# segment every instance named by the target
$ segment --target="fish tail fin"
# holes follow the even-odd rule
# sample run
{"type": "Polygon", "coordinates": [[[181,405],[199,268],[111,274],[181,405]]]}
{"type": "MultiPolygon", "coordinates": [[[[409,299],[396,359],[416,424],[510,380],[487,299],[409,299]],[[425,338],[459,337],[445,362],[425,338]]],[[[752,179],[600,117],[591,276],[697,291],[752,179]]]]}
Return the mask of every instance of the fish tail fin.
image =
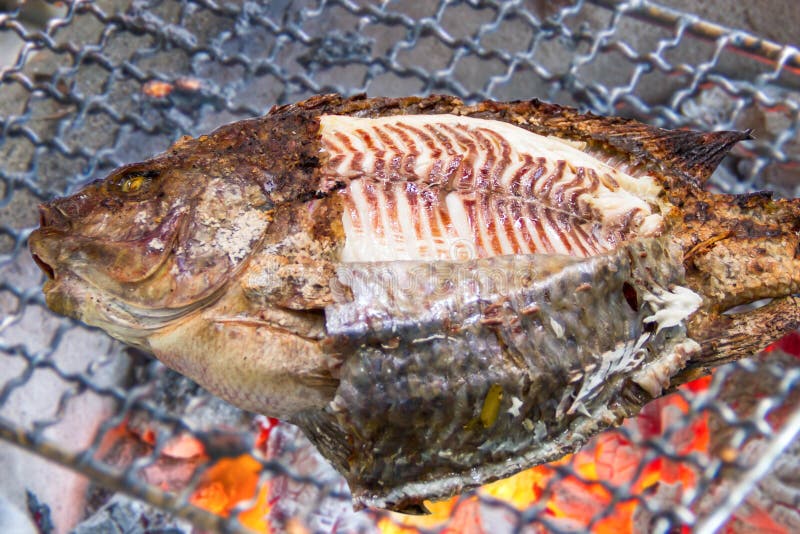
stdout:
{"type": "Polygon", "coordinates": [[[695,179],[698,185],[705,183],[710,177],[722,160],[736,143],[753,138],[749,129],[744,131],[725,131],[703,132],[684,130],[660,130],[653,136],[651,152],[661,152],[661,158],[667,163],[683,172],[687,176],[695,179]]]}

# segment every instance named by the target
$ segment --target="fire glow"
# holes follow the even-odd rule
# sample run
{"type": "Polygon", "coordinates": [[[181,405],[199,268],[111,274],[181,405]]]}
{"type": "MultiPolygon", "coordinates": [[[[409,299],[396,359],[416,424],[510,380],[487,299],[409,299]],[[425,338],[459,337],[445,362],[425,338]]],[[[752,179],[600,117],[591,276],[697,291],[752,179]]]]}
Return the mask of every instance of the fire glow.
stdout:
{"type": "MultiPolygon", "coordinates": [[[[477,493],[483,497],[503,502],[520,511],[535,505],[541,509],[541,515],[562,527],[612,534],[633,532],[634,516],[638,503],[635,499],[616,501],[610,487],[629,487],[631,495],[644,495],[658,483],[677,484],[686,489],[695,486],[696,473],[684,464],[661,457],[647,460],[647,448],[636,445],[620,430],[602,433],[579,452],[555,462],[529,469],[509,478],[482,487],[477,493]]],[[[191,498],[192,503],[211,512],[227,517],[240,502],[256,502],[237,516],[241,523],[256,532],[271,532],[269,518],[271,499],[269,482],[258,485],[261,464],[252,456],[244,455],[237,458],[219,460],[207,470],[191,498]]],[[[422,529],[438,529],[442,532],[480,534],[488,532],[490,525],[483,525],[479,498],[474,496],[456,497],[446,501],[425,503],[432,513],[427,516],[406,516],[398,514],[375,514],[378,529],[385,534],[413,534],[422,529]]],[[[649,404],[638,417],[624,425],[644,438],[659,435],[677,419],[688,413],[690,407],[680,395],[670,395],[649,404]]],[[[709,438],[706,416],[702,415],[673,435],[671,441],[677,455],[685,455],[693,452],[704,454],[708,452],[709,438]]],[[[706,388],[711,378],[706,377],[685,385],[685,389],[700,391],[706,388]]],[[[260,445],[268,438],[270,428],[263,428],[259,440],[260,445]]]]}
{"type": "MultiPolygon", "coordinates": [[[[438,502],[425,502],[432,514],[425,516],[409,516],[379,511],[368,511],[378,530],[385,534],[413,534],[429,529],[448,534],[484,534],[494,529],[483,513],[487,506],[496,507],[505,515],[509,526],[518,523],[513,511],[536,509],[537,523],[530,525],[535,532],[547,531],[548,527],[605,534],[620,534],[641,531],[642,499],[651,498],[661,486],[671,488],[670,500],[676,504],[685,493],[696,488],[700,475],[685,458],[694,455],[708,457],[713,454],[707,412],[692,416],[689,404],[680,392],[656,400],[645,406],[638,417],[626,421],[621,429],[599,434],[580,451],[558,461],[528,469],[512,477],[483,486],[476,493],[438,502]],[[665,438],[671,450],[669,455],[658,455],[647,444],[648,438],[665,438]],[[614,493],[615,488],[625,488],[622,499],[614,493]]],[[[235,515],[241,524],[257,533],[277,532],[289,528],[293,532],[309,532],[298,519],[290,520],[279,529],[273,525],[271,514],[280,494],[263,475],[261,461],[248,453],[237,457],[214,460],[202,474],[190,498],[192,504],[223,517],[235,515]]],[[[198,466],[208,465],[209,459],[202,442],[185,433],[169,441],[161,450],[163,456],[189,461],[198,466]]],[[[752,509],[750,516],[739,519],[759,530],[779,533],[788,531],[772,521],[767,513],[752,509]]],[[[275,418],[258,417],[259,429],[254,448],[265,453],[271,432],[280,424],[275,418]]],[[[800,334],[793,334],[768,348],[766,352],[779,349],[800,357],[800,334]]],[[[679,391],[696,394],[707,390],[712,378],[708,376],[686,384],[679,391]]],[[[138,436],[142,442],[155,446],[155,434],[146,432],[138,436]]],[[[161,489],[177,491],[183,488],[162,481],[161,489]]],[[[725,450],[716,452],[725,459],[725,450]]]]}
{"type": "MultiPolygon", "coordinates": [[[[191,504],[224,517],[229,517],[234,508],[240,504],[255,501],[250,507],[238,513],[237,518],[244,526],[256,532],[263,533],[271,532],[268,520],[270,509],[270,486],[268,481],[259,484],[262,465],[257,459],[247,453],[236,458],[224,458],[216,462],[206,471],[190,499],[191,504]]],[[[255,443],[257,449],[264,447],[271,431],[278,423],[275,418],[264,418],[260,425],[260,431],[255,443]]]]}
{"type": "MultiPolygon", "coordinates": [[[[679,484],[686,488],[695,486],[695,472],[682,464],[660,457],[647,461],[647,449],[635,444],[620,431],[610,431],[599,435],[580,451],[555,462],[532,468],[514,476],[482,487],[478,493],[504,502],[521,511],[536,505],[541,511],[540,516],[563,528],[612,534],[633,532],[634,516],[638,503],[635,499],[616,501],[609,487],[628,487],[630,495],[644,495],[658,483],[679,484]]],[[[412,534],[422,528],[445,528],[442,532],[488,533],[490,525],[482,525],[478,499],[453,499],[439,503],[429,503],[432,516],[414,517],[392,514],[381,519],[379,525],[383,532],[389,534],[412,534]]],[[[625,426],[632,431],[637,431],[642,438],[658,435],[676,419],[688,413],[688,403],[679,395],[670,395],[647,405],[638,417],[627,422],[625,426]]],[[[705,414],[674,435],[671,441],[677,454],[707,453],[709,444],[708,426],[705,414]]],[[[706,389],[711,377],[705,377],[684,386],[695,391],[706,389]]]]}

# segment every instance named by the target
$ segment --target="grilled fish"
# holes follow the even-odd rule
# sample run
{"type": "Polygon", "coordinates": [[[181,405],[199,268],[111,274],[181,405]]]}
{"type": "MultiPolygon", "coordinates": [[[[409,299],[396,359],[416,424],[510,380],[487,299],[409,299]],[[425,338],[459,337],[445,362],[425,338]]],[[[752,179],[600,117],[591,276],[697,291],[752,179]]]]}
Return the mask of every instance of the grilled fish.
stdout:
{"type": "Polygon", "coordinates": [[[227,125],[208,135],[181,139],[164,154],[119,169],[70,196],[40,206],[41,226],[30,236],[30,250],[48,278],[44,290],[50,308],[106,330],[111,336],[155,354],[162,362],[244,409],[280,417],[299,425],[350,484],[356,505],[422,513],[422,500],[445,497],[577,450],[591,435],[618,423],[667,390],[718,365],[752,353],[799,325],[800,205],[797,200],[776,200],[766,193],[738,196],[711,194],[701,187],[730,148],[749,133],[663,130],[631,120],[602,117],[538,101],[465,103],[448,96],[390,99],[327,95],[272,109],[268,115],[227,125]],[[771,304],[741,314],[724,312],[767,297],[771,304]]]}

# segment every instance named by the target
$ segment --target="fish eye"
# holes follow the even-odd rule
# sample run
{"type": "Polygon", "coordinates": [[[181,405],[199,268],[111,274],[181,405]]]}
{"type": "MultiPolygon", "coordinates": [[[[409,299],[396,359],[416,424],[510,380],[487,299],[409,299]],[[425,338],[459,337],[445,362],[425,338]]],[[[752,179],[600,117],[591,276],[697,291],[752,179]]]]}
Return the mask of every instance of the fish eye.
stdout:
{"type": "Polygon", "coordinates": [[[146,179],[143,175],[136,175],[127,178],[122,182],[121,187],[122,192],[127,193],[134,193],[138,191],[144,183],[146,179]]]}
{"type": "Polygon", "coordinates": [[[124,174],[114,181],[115,189],[125,195],[135,195],[146,191],[151,183],[159,174],[155,171],[145,171],[143,172],[132,172],[124,174]]]}

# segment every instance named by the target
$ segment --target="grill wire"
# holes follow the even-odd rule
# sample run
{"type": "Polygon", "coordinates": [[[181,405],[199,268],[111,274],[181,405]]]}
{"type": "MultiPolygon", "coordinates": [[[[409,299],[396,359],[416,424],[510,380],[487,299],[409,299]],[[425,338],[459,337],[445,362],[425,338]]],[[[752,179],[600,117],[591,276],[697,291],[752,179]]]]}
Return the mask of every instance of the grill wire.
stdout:
{"type": "MultiPolygon", "coordinates": [[[[245,530],[237,518],[224,519],[188,502],[210,461],[251,451],[262,462],[261,479],[282,478],[316,496],[317,512],[296,512],[311,531],[372,531],[384,512],[361,513],[337,525],[315,515],[326,502],[329,510],[346,509],[350,497],[340,479],[306,474],[287,462],[288,455],[267,455],[253,444],[253,418],[223,404],[151,360],[107,339],[102,333],[48,312],[41,293],[42,277],[27,254],[27,237],[37,224],[36,204],[74,190],[120,165],[160,152],[184,134],[199,135],[229,121],[265,113],[271,106],[326,92],[395,96],[441,92],[471,100],[539,98],[607,114],[631,116],[660,126],[710,129],[755,128],[756,138],[739,145],[712,179],[717,190],[739,193],[768,188],[790,197],[800,194],[798,130],[800,125],[800,54],[797,50],[645,1],[510,2],[466,1],[364,3],[348,0],[251,2],[107,0],[43,3],[33,15],[30,5],[6,1],[0,15],[0,49],[14,51],[0,63],[0,438],[88,476],[93,483],[134,496],[203,529],[236,532],[245,530]],[[203,443],[209,456],[182,492],[171,493],[143,480],[142,471],[157,463],[171,437],[189,432],[203,443]],[[154,449],[121,469],[101,457],[113,430],[144,417],[157,427],[154,449]],[[200,410],[159,400],[160,389],[180,387],[200,410]],[[85,424],[79,414],[94,410],[98,422],[85,424]],[[55,393],[42,399],[35,387],[55,393]],[[229,430],[219,430],[221,412],[229,430]]],[[[798,484],[782,481],[774,466],[789,454],[799,455],[795,437],[800,429],[800,367],[795,359],[766,356],[721,367],[706,390],[681,390],[689,411],[674,418],[658,437],[645,437],[628,425],[621,432],[625,439],[646,451],[642,462],[664,457],[697,474],[697,486],[673,499],[635,493],[630,484],[603,484],[614,503],[635,502],[644,523],[662,532],[684,526],[704,532],[735,522],[736,514],[776,483],[794,492],[785,521],[797,521],[798,484]],[[708,417],[715,454],[682,451],[673,441],[702,416],[708,417]]],[[[570,526],[552,519],[538,502],[523,510],[480,492],[475,497],[487,517],[501,514],[511,531],[570,531],[570,526]]],[[[573,463],[559,466],[552,483],[578,474],[573,463]]],[[[600,510],[588,526],[597,526],[608,513],[600,510]]]]}

